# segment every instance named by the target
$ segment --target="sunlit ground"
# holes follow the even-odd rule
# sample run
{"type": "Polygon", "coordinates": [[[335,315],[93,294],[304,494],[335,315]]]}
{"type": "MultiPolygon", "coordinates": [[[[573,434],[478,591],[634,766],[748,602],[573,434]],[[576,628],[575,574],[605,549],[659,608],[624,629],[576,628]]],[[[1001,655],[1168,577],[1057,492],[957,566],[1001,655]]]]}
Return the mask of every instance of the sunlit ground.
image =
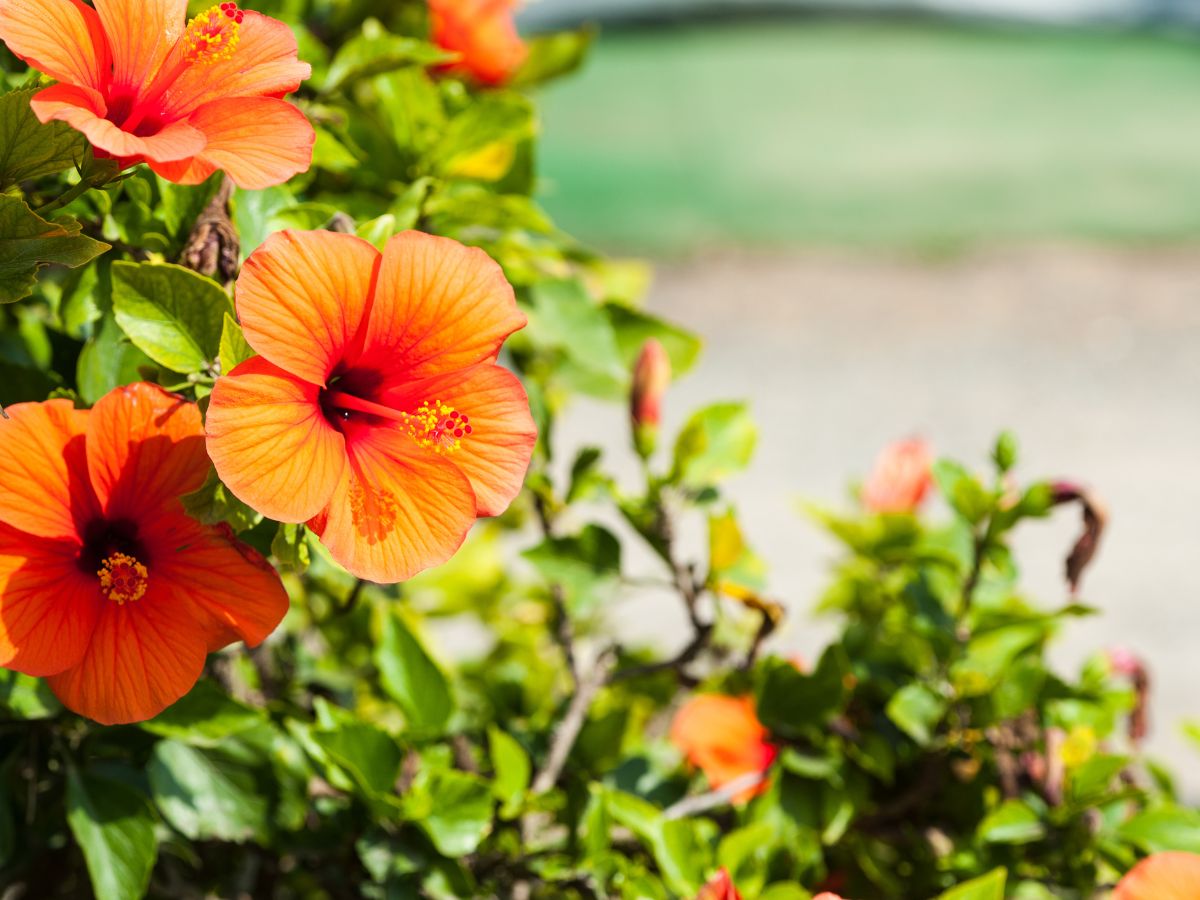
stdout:
{"type": "MultiPolygon", "coordinates": [[[[730,486],[751,537],[773,568],[773,589],[792,611],[780,646],[814,654],[829,632],[810,616],[835,549],[797,514],[797,497],[845,504],[845,482],[866,470],[879,444],[918,431],[946,452],[981,467],[995,432],[1013,427],[1025,446],[1021,477],[1068,476],[1092,483],[1113,505],[1112,526],[1080,598],[1103,612],[1070,628],[1058,646],[1058,662],[1073,668],[1093,649],[1122,643],[1147,656],[1156,679],[1152,750],[1172,762],[1192,796],[1200,794],[1200,750],[1180,736],[1179,721],[1200,718],[1194,645],[1200,626],[1200,569],[1194,564],[1200,485],[1192,474],[1200,449],[1200,194],[1200,47],[1174,39],[861,24],[768,23],[609,35],[585,73],[547,97],[544,200],[566,228],[602,246],[666,258],[649,299],[650,308],[691,325],[706,338],[707,355],[669,399],[669,426],[711,399],[748,398],[762,423],[757,465],[730,486]]],[[[1030,595],[1048,608],[1067,602],[1060,563],[1078,525],[1073,511],[1027,529],[1018,543],[1030,595]]],[[[649,604],[642,597],[617,610],[614,620],[630,635],[669,644],[683,621],[666,597],[649,604]]],[[[579,443],[607,433],[610,453],[625,453],[623,412],[589,405],[578,409],[567,428],[579,443]]]]}

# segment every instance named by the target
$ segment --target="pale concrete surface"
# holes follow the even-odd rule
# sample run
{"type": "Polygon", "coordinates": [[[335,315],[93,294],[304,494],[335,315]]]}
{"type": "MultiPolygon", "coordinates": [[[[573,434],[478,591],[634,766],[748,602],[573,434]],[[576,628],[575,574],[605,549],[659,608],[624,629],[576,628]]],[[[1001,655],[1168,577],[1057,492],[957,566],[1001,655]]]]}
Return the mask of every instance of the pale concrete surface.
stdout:
{"type": "MultiPolygon", "coordinates": [[[[1132,251],[1047,247],[981,252],[959,259],[933,262],[821,253],[782,258],[717,257],[660,269],[648,308],[698,330],[707,343],[702,363],[668,395],[666,432],[671,435],[689,411],[714,399],[750,399],[761,426],[759,449],[751,471],[729,483],[751,540],[771,566],[771,593],[785,601],[791,614],[776,647],[815,656],[831,627],[810,615],[837,548],[796,513],[798,497],[829,504],[848,503],[844,485],[867,470],[879,446],[892,439],[919,432],[946,454],[982,468],[996,432],[1007,426],[1019,435],[1022,451],[1018,477],[1066,476],[1092,484],[1111,505],[1112,523],[1079,598],[1104,613],[1069,625],[1053,654],[1066,672],[1099,647],[1123,644],[1148,658],[1154,679],[1151,753],[1173,765],[1191,797],[1200,796],[1200,751],[1180,736],[1179,721],[1200,718],[1200,556],[1197,552],[1200,507],[1200,251],[1132,251]]],[[[1063,512],[1048,523],[1030,523],[1016,544],[1028,593],[1046,608],[1066,601],[1061,562],[1079,527],[1076,511],[1063,512]]],[[[575,408],[564,424],[560,447],[600,442],[624,478],[634,478],[623,409],[588,403],[575,408]]],[[[685,633],[673,599],[640,590],[619,603],[612,618],[623,636],[675,646],[685,633]]],[[[653,559],[634,553],[626,562],[633,574],[652,572],[653,559]]]]}

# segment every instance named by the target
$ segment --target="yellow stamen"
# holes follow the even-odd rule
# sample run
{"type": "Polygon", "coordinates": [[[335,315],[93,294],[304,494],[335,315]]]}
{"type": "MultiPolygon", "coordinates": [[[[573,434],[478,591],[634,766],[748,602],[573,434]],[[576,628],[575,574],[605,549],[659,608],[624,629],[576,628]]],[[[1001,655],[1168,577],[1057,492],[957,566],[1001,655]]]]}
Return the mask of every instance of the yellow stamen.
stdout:
{"type": "Polygon", "coordinates": [[[196,16],[188,23],[183,38],[183,51],[185,59],[190,62],[208,65],[231,58],[240,40],[241,11],[233,4],[226,3],[212,7],[196,16]]]}
{"type": "Polygon", "coordinates": [[[403,420],[407,425],[409,433],[419,445],[438,454],[455,452],[461,449],[463,440],[472,433],[473,428],[469,423],[469,417],[462,415],[453,407],[438,400],[423,402],[414,413],[403,413],[403,420]]]}
{"type": "Polygon", "coordinates": [[[97,573],[99,577],[102,592],[111,600],[120,605],[141,599],[145,594],[148,583],[148,569],[135,558],[124,553],[116,552],[106,557],[97,573]]]}

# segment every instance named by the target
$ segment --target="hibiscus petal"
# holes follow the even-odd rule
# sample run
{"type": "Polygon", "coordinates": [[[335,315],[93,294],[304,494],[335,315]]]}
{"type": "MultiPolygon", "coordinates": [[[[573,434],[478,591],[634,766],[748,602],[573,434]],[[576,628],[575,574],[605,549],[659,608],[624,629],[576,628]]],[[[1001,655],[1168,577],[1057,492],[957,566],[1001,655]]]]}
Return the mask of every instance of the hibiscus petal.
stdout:
{"type": "Polygon", "coordinates": [[[69,400],[52,400],[41,403],[25,403],[7,407],[8,419],[0,420],[0,521],[30,534],[42,537],[75,540],[82,527],[98,514],[99,506],[90,484],[86,460],[85,441],[88,412],[76,410],[69,400]]]}
{"type": "Polygon", "coordinates": [[[407,368],[413,377],[457,370],[477,363],[494,361],[506,336],[526,325],[526,316],[517,308],[513,291],[498,264],[480,249],[467,247],[453,240],[410,230],[392,238],[385,248],[374,299],[368,319],[361,359],[364,365],[407,368]]]}
{"type": "Polygon", "coordinates": [[[151,162],[151,168],[166,179],[179,184],[199,184],[218,169],[224,170],[239,188],[257,190],[280,184],[308,169],[311,164],[315,132],[305,115],[293,105],[282,100],[267,98],[240,98],[216,101],[202,106],[189,117],[188,123],[205,135],[207,143],[203,152],[192,159],[163,163],[151,162]]]}
{"type": "Polygon", "coordinates": [[[1140,862],[1121,879],[1111,896],[1111,900],[1194,900],[1200,896],[1200,855],[1184,852],[1161,852],[1150,856],[1140,862]]]}
{"type": "Polygon", "coordinates": [[[229,58],[206,65],[191,65],[181,73],[162,100],[165,117],[172,118],[186,115],[207,103],[224,98],[237,97],[279,97],[296,90],[302,81],[311,76],[311,66],[297,59],[297,43],[294,34],[285,23],[251,10],[245,10],[237,47],[229,58]]]}
{"type": "Polygon", "coordinates": [[[184,695],[196,683],[203,669],[207,649],[203,630],[196,625],[200,614],[151,573],[147,592],[141,599],[122,604],[103,602],[89,647],[78,665],[48,679],[48,685],[69,709],[105,725],[124,724],[148,720],[184,695]]]}
{"type": "Polygon", "coordinates": [[[94,146],[118,158],[142,158],[162,162],[193,158],[205,148],[206,140],[203,134],[184,121],[171,122],[155,134],[144,137],[125,132],[104,117],[107,111],[102,96],[88,88],[59,84],[42,90],[31,99],[31,107],[42,123],[54,120],[63,121],[84,134],[94,146]]]}
{"type": "Polygon", "coordinates": [[[324,385],[359,328],[381,257],[372,245],[356,236],[323,231],[285,231],[271,235],[246,261],[236,286],[236,305],[247,341],[257,352],[284,370],[315,385],[324,385]]]}
{"type": "Polygon", "coordinates": [[[420,571],[448,560],[461,544],[475,518],[475,499],[466,476],[441,456],[419,450],[407,435],[391,427],[353,426],[347,432],[350,461],[326,511],[309,523],[338,562],[355,576],[382,584],[407,580],[420,571]]]}
{"type": "Polygon", "coordinates": [[[97,576],[83,572],[77,565],[79,546],[73,542],[35,538],[0,523],[0,666],[37,676],[53,675],[78,664],[84,655],[96,624],[102,599],[97,576]]]}
{"type": "MultiPolygon", "coordinates": [[[[691,762],[703,771],[711,786],[716,789],[744,775],[765,771],[774,759],[777,750],[767,741],[767,732],[758,720],[752,698],[707,694],[693,696],[678,712],[671,725],[670,739],[691,762]]],[[[735,802],[743,802],[765,788],[760,784],[742,791],[734,798],[735,802]]]]}
{"type": "Polygon", "coordinates": [[[278,574],[257,551],[236,539],[228,528],[211,528],[203,526],[183,515],[169,515],[155,522],[148,541],[152,566],[151,576],[179,598],[181,607],[188,602],[206,614],[206,621],[196,623],[205,630],[208,652],[216,650],[241,639],[251,646],[257,646],[277,627],[288,610],[289,600],[278,574]]]}
{"type": "Polygon", "coordinates": [[[97,402],[88,420],[87,452],[90,477],[105,513],[109,519],[138,519],[161,507],[178,508],[177,497],[200,488],[209,470],[199,407],[152,384],[138,383],[114,389],[97,402]]]}
{"type": "Polygon", "coordinates": [[[206,419],[207,450],[223,482],[240,499],[269,518],[286,522],[304,522],[325,507],[339,482],[347,462],[343,436],[327,422],[319,403],[319,388],[293,376],[259,356],[245,362],[215,383],[206,419]]]}
{"type": "Polygon", "coordinates": [[[108,45],[96,12],[79,0],[8,0],[0,5],[0,38],[13,53],[31,66],[58,81],[99,90],[105,85],[111,63],[108,45]]]}
{"type": "Polygon", "coordinates": [[[519,380],[510,372],[496,365],[484,364],[455,372],[386,387],[382,402],[386,405],[411,413],[423,403],[440,401],[468,418],[472,433],[459,437],[459,448],[445,457],[468,477],[477,499],[479,516],[500,515],[520,491],[537,436],[526,393],[519,380]]]}
{"type": "Polygon", "coordinates": [[[188,0],[94,0],[96,11],[107,35],[113,63],[112,84],[117,91],[126,89],[135,94],[148,84],[163,64],[183,33],[188,0]]]}

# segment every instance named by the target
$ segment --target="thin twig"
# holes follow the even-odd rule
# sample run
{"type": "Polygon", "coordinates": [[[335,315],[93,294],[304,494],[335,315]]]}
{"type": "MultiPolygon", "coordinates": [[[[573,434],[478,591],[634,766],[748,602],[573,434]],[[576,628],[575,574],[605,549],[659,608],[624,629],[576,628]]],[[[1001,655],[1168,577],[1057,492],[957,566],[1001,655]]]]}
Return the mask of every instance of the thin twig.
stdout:
{"type": "Polygon", "coordinates": [[[683,818],[730,804],[738,795],[761,784],[767,776],[766,772],[751,771],[737,777],[720,788],[704,794],[687,797],[666,808],[662,815],[665,820],[670,820],[683,818]]]}
{"type": "Polygon", "coordinates": [[[612,667],[615,663],[616,653],[614,647],[607,647],[601,650],[589,673],[580,680],[566,712],[553,734],[546,763],[533,780],[532,791],[534,795],[546,792],[556,783],[583,726],[592,702],[600,690],[607,684],[612,667]]]}
{"type": "Polygon", "coordinates": [[[700,622],[695,624],[695,629],[692,638],[678,654],[666,660],[631,667],[612,673],[609,679],[609,683],[617,683],[666,671],[676,671],[683,678],[683,668],[696,659],[707,646],[714,630],[713,623],[700,622]]]}
{"type": "Polygon", "coordinates": [[[574,684],[577,690],[580,682],[580,674],[575,647],[575,638],[573,624],[566,603],[564,590],[561,584],[555,583],[550,586],[550,594],[553,606],[555,619],[553,632],[556,640],[562,651],[574,684]]]}

